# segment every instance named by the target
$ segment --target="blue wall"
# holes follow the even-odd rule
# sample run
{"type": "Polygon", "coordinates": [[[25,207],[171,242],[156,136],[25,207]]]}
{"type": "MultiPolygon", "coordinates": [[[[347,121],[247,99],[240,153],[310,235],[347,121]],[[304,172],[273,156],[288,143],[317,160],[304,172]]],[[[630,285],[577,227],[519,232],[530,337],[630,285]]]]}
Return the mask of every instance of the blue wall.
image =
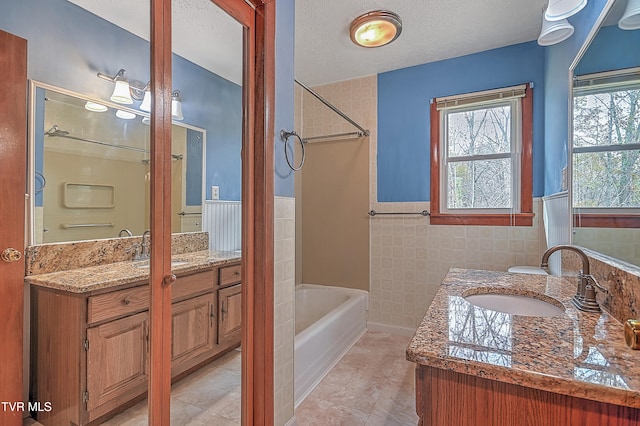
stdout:
{"type": "MultiPolygon", "coordinates": [[[[102,99],[108,99],[113,89],[113,84],[96,77],[98,71],[112,76],[122,67],[130,78],[146,82],[150,75],[150,55],[148,42],[104,20],[65,0],[4,0],[0,17],[0,29],[16,34],[28,40],[28,74],[29,78],[102,99]]],[[[239,200],[241,192],[241,166],[242,106],[241,87],[222,78],[174,54],[173,61],[173,87],[180,90],[183,102],[184,122],[207,129],[207,146],[206,187],[213,185],[220,186],[221,199],[239,200]]]]}
{"type": "Polygon", "coordinates": [[[378,202],[426,201],[430,200],[430,129],[429,116],[430,100],[439,97],[510,86],[528,82],[534,82],[533,168],[534,180],[533,190],[536,197],[543,193],[544,136],[544,56],[543,49],[534,42],[529,42],[461,57],[426,64],[384,73],[378,75],[378,202]]]}
{"type": "Polygon", "coordinates": [[[584,42],[606,3],[606,0],[591,0],[583,10],[569,19],[575,30],[573,36],[563,42],[545,48],[545,78],[545,98],[544,106],[545,126],[544,131],[545,139],[544,195],[550,195],[562,191],[562,169],[568,165],[568,140],[569,125],[568,121],[570,77],[569,68],[584,42]]]}
{"type": "Polygon", "coordinates": [[[601,28],[576,67],[575,74],[580,75],[612,70],[636,67],[640,66],[640,30],[636,30],[632,31],[619,29],[617,25],[614,25],[601,28]]]}
{"type": "Polygon", "coordinates": [[[282,128],[291,131],[294,127],[294,38],[295,4],[294,0],[277,0],[276,5],[276,38],[275,55],[276,59],[275,94],[275,123],[274,148],[275,152],[274,191],[276,196],[294,197],[294,181],[293,172],[288,166],[284,157],[284,147],[279,135],[282,128]]]}

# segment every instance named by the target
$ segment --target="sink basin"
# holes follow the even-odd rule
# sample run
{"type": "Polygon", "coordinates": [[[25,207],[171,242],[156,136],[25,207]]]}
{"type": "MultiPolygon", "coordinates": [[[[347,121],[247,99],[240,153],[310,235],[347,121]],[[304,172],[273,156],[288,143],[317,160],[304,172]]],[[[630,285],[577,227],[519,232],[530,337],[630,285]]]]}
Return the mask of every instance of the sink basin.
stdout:
{"type": "Polygon", "coordinates": [[[496,290],[490,290],[474,289],[462,295],[466,301],[476,306],[495,311],[514,315],[529,316],[550,317],[563,314],[565,310],[562,304],[558,301],[546,295],[535,293],[517,293],[502,289],[496,290]]]}
{"type": "MultiPolygon", "coordinates": [[[[135,267],[140,268],[150,268],[150,266],[149,261],[143,261],[136,265],[135,266],[135,267]]],[[[178,266],[184,265],[190,262],[182,261],[173,261],[172,260],[171,265],[172,268],[178,266]]]]}

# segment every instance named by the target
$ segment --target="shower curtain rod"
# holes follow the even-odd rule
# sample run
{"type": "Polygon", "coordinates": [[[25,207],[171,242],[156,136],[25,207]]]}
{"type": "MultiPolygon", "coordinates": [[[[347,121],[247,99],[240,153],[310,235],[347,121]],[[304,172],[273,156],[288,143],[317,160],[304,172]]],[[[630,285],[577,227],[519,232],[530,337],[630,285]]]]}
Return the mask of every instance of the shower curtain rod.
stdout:
{"type": "MultiPolygon", "coordinates": [[[[60,129],[57,124],[54,124],[49,130],[44,133],[45,136],[54,137],[58,137],[85,142],[111,147],[146,153],[150,153],[150,150],[143,148],[136,147],[125,145],[118,145],[112,144],[105,142],[73,136],[69,134],[69,132],[60,129]]],[[[183,157],[183,155],[171,154],[173,158],[180,161],[183,157]]]]}
{"type": "Polygon", "coordinates": [[[302,83],[298,80],[294,78],[295,83],[296,83],[328,107],[339,115],[344,119],[357,128],[360,132],[355,132],[338,134],[319,136],[308,138],[304,138],[305,143],[306,142],[314,140],[338,137],[350,136],[354,135],[360,137],[365,136],[369,136],[370,134],[369,130],[365,129],[332,104],[312,89],[302,83]]]}

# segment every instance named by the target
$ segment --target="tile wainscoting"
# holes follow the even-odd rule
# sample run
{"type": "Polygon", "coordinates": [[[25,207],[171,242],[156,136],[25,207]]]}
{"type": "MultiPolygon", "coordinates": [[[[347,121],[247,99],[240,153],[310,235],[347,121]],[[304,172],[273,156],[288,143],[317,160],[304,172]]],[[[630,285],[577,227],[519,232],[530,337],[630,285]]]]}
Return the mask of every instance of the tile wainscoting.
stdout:
{"type": "Polygon", "coordinates": [[[295,199],[286,197],[275,197],[274,202],[274,362],[274,425],[279,426],[289,424],[294,415],[294,370],[293,366],[294,358],[294,337],[295,265],[295,199]]]}
{"type": "MultiPolygon", "coordinates": [[[[505,271],[512,265],[539,265],[541,255],[546,248],[542,219],[542,201],[534,198],[534,222],[532,227],[457,226],[430,225],[428,216],[375,216],[370,219],[371,273],[369,321],[375,324],[415,330],[425,313],[447,272],[451,267],[505,271]]],[[[372,208],[378,212],[418,212],[429,209],[429,203],[373,203],[372,208]]]]}

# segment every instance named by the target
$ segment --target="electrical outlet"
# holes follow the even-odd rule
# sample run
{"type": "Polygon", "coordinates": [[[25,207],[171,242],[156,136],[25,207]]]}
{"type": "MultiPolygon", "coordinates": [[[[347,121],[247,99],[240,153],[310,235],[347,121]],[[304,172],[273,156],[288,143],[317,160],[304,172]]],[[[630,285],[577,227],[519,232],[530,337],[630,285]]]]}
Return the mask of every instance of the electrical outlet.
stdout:
{"type": "Polygon", "coordinates": [[[568,170],[566,166],[562,170],[562,181],[561,186],[562,184],[562,190],[568,190],[568,186],[567,177],[568,170]]]}
{"type": "Polygon", "coordinates": [[[219,190],[219,186],[211,186],[211,199],[214,200],[219,200],[220,196],[219,190]]]}

